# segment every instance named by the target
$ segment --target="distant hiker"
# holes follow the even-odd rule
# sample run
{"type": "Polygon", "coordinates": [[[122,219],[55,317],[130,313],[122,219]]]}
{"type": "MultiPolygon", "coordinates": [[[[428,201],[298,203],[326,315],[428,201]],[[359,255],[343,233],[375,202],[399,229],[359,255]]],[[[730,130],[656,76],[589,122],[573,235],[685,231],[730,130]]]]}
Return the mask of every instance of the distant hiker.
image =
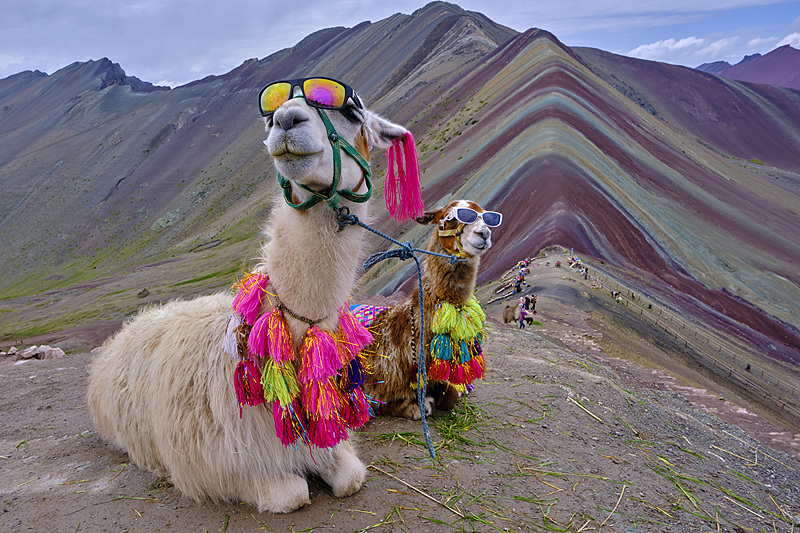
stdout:
{"type": "Polygon", "coordinates": [[[751,370],[751,365],[749,364],[747,364],[746,369],[746,371],[750,372],[751,370]]]}
{"type": "Polygon", "coordinates": [[[585,268],[584,271],[584,279],[587,280],[588,280],[588,268],[585,268]]]}
{"type": "Polygon", "coordinates": [[[525,319],[527,315],[527,311],[521,308],[520,312],[519,329],[525,329],[525,319]]]}
{"type": "Polygon", "coordinates": [[[535,294],[531,296],[530,303],[530,310],[534,313],[532,314],[536,314],[535,308],[537,299],[537,294],[536,296],[535,294]]]}

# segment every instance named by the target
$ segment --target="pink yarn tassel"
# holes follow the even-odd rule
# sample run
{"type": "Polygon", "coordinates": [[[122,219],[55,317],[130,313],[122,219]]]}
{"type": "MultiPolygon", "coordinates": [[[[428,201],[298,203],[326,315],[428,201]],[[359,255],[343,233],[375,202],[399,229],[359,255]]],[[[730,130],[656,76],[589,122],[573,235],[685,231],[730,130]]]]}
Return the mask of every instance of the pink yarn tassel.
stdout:
{"type": "Polygon", "coordinates": [[[302,365],[299,375],[301,383],[307,384],[313,381],[326,380],[336,375],[342,366],[336,343],[333,337],[329,332],[320,330],[317,326],[313,326],[307,333],[301,349],[301,357],[302,365]]]}
{"type": "Polygon", "coordinates": [[[259,274],[250,274],[238,283],[239,290],[232,304],[232,308],[241,316],[247,324],[252,326],[260,312],[263,294],[265,293],[269,280],[268,276],[259,274]]]}
{"type": "Polygon", "coordinates": [[[296,442],[298,438],[307,439],[303,421],[300,417],[302,413],[296,401],[285,410],[277,400],[273,404],[273,412],[276,434],[284,446],[290,447],[296,442]]]}
{"type": "Polygon", "coordinates": [[[308,384],[302,385],[301,396],[301,400],[305,413],[307,419],[314,421],[325,419],[330,419],[338,416],[342,401],[341,394],[332,379],[318,381],[314,381],[308,384]]]}
{"type": "Polygon", "coordinates": [[[452,367],[449,379],[452,383],[459,384],[464,384],[468,382],[464,366],[465,365],[458,363],[452,365],[452,367]]]}
{"type": "Polygon", "coordinates": [[[344,407],[343,417],[349,427],[353,429],[357,429],[363,426],[369,419],[371,415],[368,400],[360,388],[351,392],[348,396],[348,400],[344,407]]]}
{"type": "Polygon", "coordinates": [[[340,353],[342,365],[346,365],[364,348],[373,342],[373,336],[353,314],[341,308],[339,312],[339,317],[338,321],[343,348],[340,353]]]}
{"type": "Polygon", "coordinates": [[[428,373],[429,379],[439,381],[447,381],[450,376],[450,362],[433,357],[428,367],[428,373]]]}
{"type": "Polygon", "coordinates": [[[387,156],[389,168],[385,183],[384,193],[386,205],[391,217],[401,222],[413,218],[422,216],[424,207],[421,196],[419,164],[414,139],[411,133],[407,131],[402,138],[394,141],[392,145],[387,151],[387,156]],[[398,169],[395,175],[395,165],[398,169]]]}
{"type": "Polygon", "coordinates": [[[308,435],[310,443],[320,448],[331,448],[343,440],[347,440],[347,434],[342,420],[337,417],[332,419],[323,419],[314,422],[310,425],[308,435]]]}
{"type": "Polygon", "coordinates": [[[268,356],[267,344],[268,334],[268,319],[269,315],[262,315],[255,321],[248,337],[248,351],[251,357],[258,356],[256,357],[264,358],[268,356]]]}
{"type": "Polygon", "coordinates": [[[268,332],[267,337],[267,348],[268,352],[276,362],[280,363],[294,360],[294,350],[291,333],[280,309],[274,307],[267,315],[268,332]]]}
{"type": "Polygon", "coordinates": [[[473,380],[482,379],[483,375],[483,369],[477,357],[473,357],[469,362],[472,378],[473,380]]]}
{"type": "Polygon", "coordinates": [[[237,366],[234,373],[234,383],[236,396],[240,409],[240,419],[242,415],[242,405],[254,406],[264,402],[263,393],[263,389],[260,382],[261,376],[258,367],[249,361],[243,360],[237,366]]]}

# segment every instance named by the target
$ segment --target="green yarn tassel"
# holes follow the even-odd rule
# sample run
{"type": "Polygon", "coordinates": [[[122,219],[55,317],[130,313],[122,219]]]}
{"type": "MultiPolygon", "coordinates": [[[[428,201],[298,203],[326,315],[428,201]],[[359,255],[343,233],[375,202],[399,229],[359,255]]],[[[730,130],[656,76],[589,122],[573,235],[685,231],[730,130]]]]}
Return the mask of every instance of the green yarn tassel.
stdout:
{"type": "Polygon", "coordinates": [[[449,333],[456,325],[459,318],[459,314],[455,306],[447,302],[440,302],[436,307],[434,316],[431,328],[434,333],[439,334],[449,333]]]}
{"type": "Polygon", "coordinates": [[[262,374],[262,385],[264,392],[264,396],[267,401],[272,401],[276,400],[285,408],[289,406],[300,392],[300,388],[297,376],[292,366],[286,366],[273,360],[269,360],[262,374]]]}

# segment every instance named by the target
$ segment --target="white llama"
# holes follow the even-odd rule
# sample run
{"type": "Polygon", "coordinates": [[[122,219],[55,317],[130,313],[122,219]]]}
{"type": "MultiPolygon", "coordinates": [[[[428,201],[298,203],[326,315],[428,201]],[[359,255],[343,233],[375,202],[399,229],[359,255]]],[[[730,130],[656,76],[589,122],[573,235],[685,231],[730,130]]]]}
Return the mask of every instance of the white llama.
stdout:
{"type": "MultiPolygon", "coordinates": [[[[290,512],[310,502],[306,475],[317,474],[329,484],[338,498],[360,490],[366,470],[344,432],[334,435],[329,445],[312,446],[305,435],[291,446],[277,431],[277,403],[236,404],[241,392],[233,383],[240,364],[222,349],[234,296],[226,292],[146,309],[110,338],[90,365],[88,404],[101,435],[127,452],[139,466],[171,480],[186,496],[198,500],[243,500],[263,511],[290,512]]],[[[334,80],[319,78],[281,82],[267,86],[260,95],[262,115],[266,117],[267,145],[282,182],[286,204],[276,206],[264,231],[266,238],[255,274],[270,279],[256,316],[280,305],[289,331],[288,352],[282,355],[300,372],[304,336],[312,331],[336,332],[340,309],[349,295],[357,272],[364,233],[361,228],[347,227],[340,232],[333,207],[344,206],[362,219],[367,216],[366,200],[371,189],[367,162],[358,162],[357,150],[366,160],[370,147],[398,149],[398,143],[414,141],[407,130],[365,109],[351,88],[334,80]]],[[[266,362],[255,359],[264,371],[266,362]]]]}
{"type": "MultiPolygon", "coordinates": [[[[435,224],[436,228],[427,245],[427,250],[440,254],[456,254],[465,260],[453,263],[446,257],[425,255],[423,259],[423,291],[425,326],[426,360],[429,378],[425,401],[426,416],[434,409],[451,410],[465,386],[483,375],[485,365],[480,345],[485,316],[473,294],[480,258],[491,246],[491,228],[501,224],[502,216],[495,212],[486,212],[476,203],[457,199],[436,211],[428,212],[416,221],[425,224],[435,224]]],[[[373,354],[368,360],[374,371],[364,384],[364,391],[380,403],[379,412],[389,415],[420,419],[422,414],[416,398],[417,368],[419,355],[418,334],[421,322],[418,293],[415,289],[404,303],[385,310],[356,308],[355,312],[378,314],[374,321],[366,320],[376,340],[365,352],[373,354]]]]}

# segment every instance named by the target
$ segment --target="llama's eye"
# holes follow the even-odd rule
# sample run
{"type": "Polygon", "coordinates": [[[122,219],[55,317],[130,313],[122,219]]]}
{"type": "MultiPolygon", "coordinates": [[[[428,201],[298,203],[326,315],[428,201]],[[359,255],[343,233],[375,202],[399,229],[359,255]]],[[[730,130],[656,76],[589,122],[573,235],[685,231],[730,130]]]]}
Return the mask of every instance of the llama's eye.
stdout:
{"type": "Polygon", "coordinates": [[[351,122],[355,123],[359,123],[363,122],[362,116],[360,111],[355,105],[350,105],[341,110],[341,112],[346,119],[351,122]]]}

